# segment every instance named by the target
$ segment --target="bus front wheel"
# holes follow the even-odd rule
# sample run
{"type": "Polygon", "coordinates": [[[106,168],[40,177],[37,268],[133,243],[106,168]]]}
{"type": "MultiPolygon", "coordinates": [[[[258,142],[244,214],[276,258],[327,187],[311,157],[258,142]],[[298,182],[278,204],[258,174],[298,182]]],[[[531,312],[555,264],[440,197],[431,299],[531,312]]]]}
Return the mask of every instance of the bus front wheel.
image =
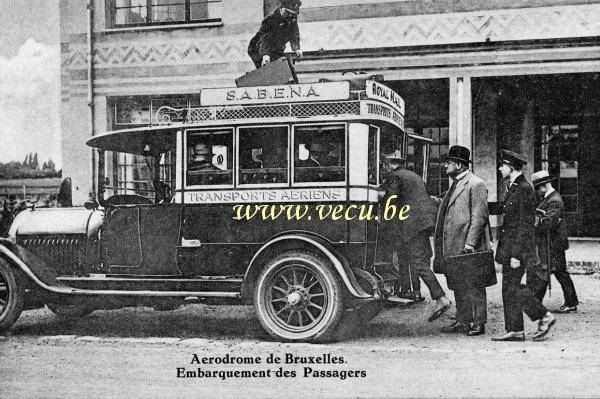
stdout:
{"type": "Polygon", "coordinates": [[[23,309],[25,297],[25,291],[23,287],[22,279],[17,270],[7,263],[4,259],[0,258],[0,332],[10,329],[17,320],[23,309]]]}

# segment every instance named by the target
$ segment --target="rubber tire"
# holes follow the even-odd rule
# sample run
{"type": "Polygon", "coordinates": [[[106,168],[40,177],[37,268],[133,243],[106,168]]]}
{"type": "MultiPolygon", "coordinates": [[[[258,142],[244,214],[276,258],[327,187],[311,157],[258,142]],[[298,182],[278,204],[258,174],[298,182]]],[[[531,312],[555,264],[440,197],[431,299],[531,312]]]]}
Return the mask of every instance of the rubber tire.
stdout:
{"type": "Polygon", "coordinates": [[[71,306],[52,303],[47,303],[46,306],[48,309],[58,316],[64,318],[77,318],[82,317],[88,315],[94,311],[95,309],[91,306],[87,304],[75,305],[71,306]]]}
{"type": "Polygon", "coordinates": [[[256,281],[254,292],[254,305],[259,320],[264,329],[273,337],[279,340],[291,342],[327,342],[337,339],[336,331],[344,313],[344,308],[345,287],[336,272],[330,269],[326,262],[313,254],[297,251],[291,251],[282,254],[269,261],[263,268],[256,281]],[[267,310],[265,302],[265,293],[266,285],[271,276],[289,264],[300,264],[309,268],[313,273],[318,274],[327,286],[328,292],[326,315],[313,327],[309,330],[299,333],[285,330],[272,320],[267,310]]]}
{"type": "Polygon", "coordinates": [[[9,294],[6,307],[0,314],[0,332],[8,330],[14,325],[22,312],[25,300],[25,292],[22,278],[18,271],[4,259],[0,258],[0,274],[2,279],[7,283],[9,294]]]}

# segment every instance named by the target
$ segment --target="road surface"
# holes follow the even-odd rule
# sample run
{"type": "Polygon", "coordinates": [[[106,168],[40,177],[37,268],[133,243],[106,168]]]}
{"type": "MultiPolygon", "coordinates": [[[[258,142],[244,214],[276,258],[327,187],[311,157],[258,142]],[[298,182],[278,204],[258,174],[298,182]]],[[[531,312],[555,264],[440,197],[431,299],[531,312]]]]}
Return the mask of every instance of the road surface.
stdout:
{"type": "MultiPolygon", "coordinates": [[[[0,338],[0,398],[228,398],[301,397],[305,398],[508,397],[600,397],[600,279],[590,276],[573,276],[582,303],[577,314],[558,315],[558,322],[545,342],[532,342],[530,338],[536,326],[527,320],[528,341],[520,343],[491,342],[490,337],[503,333],[502,311],[499,285],[488,289],[489,319],[487,335],[476,337],[441,334],[438,329],[450,320],[445,317],[431,324],[425,321],[432,304],[424,303],[405,309],[389,309],[371,322],[364,332],[346,341],[328,345],[288,344],[274,342],[263,332],[250,307],[191,305],[167,313],[145,308],[97,311],[86,317],[69,321],[61,320],[45,309],[25,312],[10,335],[0,338]]],[[[559,285],[555,283],[552,297],[544,302],[551,308],[557,308],[563,303],[559,285]]]]}

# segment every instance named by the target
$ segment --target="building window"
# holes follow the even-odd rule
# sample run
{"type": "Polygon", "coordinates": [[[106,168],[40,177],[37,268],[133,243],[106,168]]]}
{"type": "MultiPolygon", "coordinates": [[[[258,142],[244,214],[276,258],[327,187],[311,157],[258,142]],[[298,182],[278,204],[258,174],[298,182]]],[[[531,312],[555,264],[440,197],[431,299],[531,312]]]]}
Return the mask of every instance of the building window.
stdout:
{"type": "Polygon", "coordinates": [[[559,191],[565,206],[565,212],[570,212],[574,213],[578,212],[578,151],[579,125],[543,125],[541,131],[541,139],[536,149],[538,151],[536,158],[536,170],[542,169],[548,171],[551,176],[558,177],[558,181],[555,184],[555,188],[559,191]]]}
{"type": "MultiPolygon", "coordinates": [[[[158,180],[168,185],[172,193],[174,189],[175,163],[175,150],[163,154],[158,158],[147,158],[137,155],[121,153],[113,153],[111,161],[114,184],[113,194],[135,194],[155,199],[156,189],[153,181],[158,180]]],[[[185,109],[199,104],[199,98],[195,96],[181,96],[177,97],[166,96],[162,97],[136,97],[118,98],[111,100],[113,111],[112,130],[147,126],[152,123],[158,123],[155,119],[156,111],[163,106],[168,106],[174,109],[185,109]]],[[[182,122],[182,115],[174,111],[170,116],[172,122],[182,122]]]]}
{"type": "Polygon", "coordinates": [[[430,148],[430,161],[428,169],[427,186],[429,194],[440,196],[449,189],[449,179],[445,172],[445,167],[443,161],[443,156],[447,155],[449,150],[449,130],[447,126],[436,126],[434,127],[424,127],[418,134],[432,139],[433,141],[430,148]]]}
{"type": "Polygon", "coordinates": [[[222,0],[108,0],[109,7],[108,14],[110,17],[109,26],[116,28],[123,27],[130,27],[154,25],[167,25],[183,23],[204,23],[221,22],[222,18],[222,0]]]}

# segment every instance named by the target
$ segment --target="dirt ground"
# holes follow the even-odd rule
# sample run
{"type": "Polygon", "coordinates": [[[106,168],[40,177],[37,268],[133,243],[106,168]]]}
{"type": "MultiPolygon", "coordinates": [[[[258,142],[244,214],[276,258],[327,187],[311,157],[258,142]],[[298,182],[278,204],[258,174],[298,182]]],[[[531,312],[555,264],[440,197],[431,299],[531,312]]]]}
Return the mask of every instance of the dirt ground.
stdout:
{"type": "MultiPolygon", "coordinates": [[[[503,333],[502,307],[499,284],[488,290],[489,322],[485,336],[444,335],[438,332],[440,327],[450,321],[446,316],[431,324],[425,321],[432,304],[424,303],[404,309],[396,308],[385,311],[372,321],[365,331],[345,341],[329,345],[287,344],[274,342],[263,332],[250,307],[191,305],[174,311],[158,312],[148,308],[97,311],[86,317],[69,321],[61,320],[45,309],[25,312],[10,335],[0,338],[0,398],[138,398],[169,397],[184,398],[239,397],[243,398],[286,397],[323,398],[395,397],[600,397],[600,279],[593,276],[573,276],[581,303],[578,314],[558,315],[558,321],[545,342],[532,342],[530,338],[536,326],[526,319],[527,341],[516,343],[491,342],[491,337],[503,333]],[[241,364],[202,364],[227,356],[247,359],[241,364]],[[249,371],[264,372],[264,376],[242,374],[249,371]],[[280,363],[268,363],[269,358],[280,358],[280,363]],[[300,357],[292,364],[290,357],[300,357]],[[277,372],[288,372],[286,377],[277,372]]],[[[544,301],[551,310],[562,305],[562,292],[555,281],[552,297],[544,301]]]]}

